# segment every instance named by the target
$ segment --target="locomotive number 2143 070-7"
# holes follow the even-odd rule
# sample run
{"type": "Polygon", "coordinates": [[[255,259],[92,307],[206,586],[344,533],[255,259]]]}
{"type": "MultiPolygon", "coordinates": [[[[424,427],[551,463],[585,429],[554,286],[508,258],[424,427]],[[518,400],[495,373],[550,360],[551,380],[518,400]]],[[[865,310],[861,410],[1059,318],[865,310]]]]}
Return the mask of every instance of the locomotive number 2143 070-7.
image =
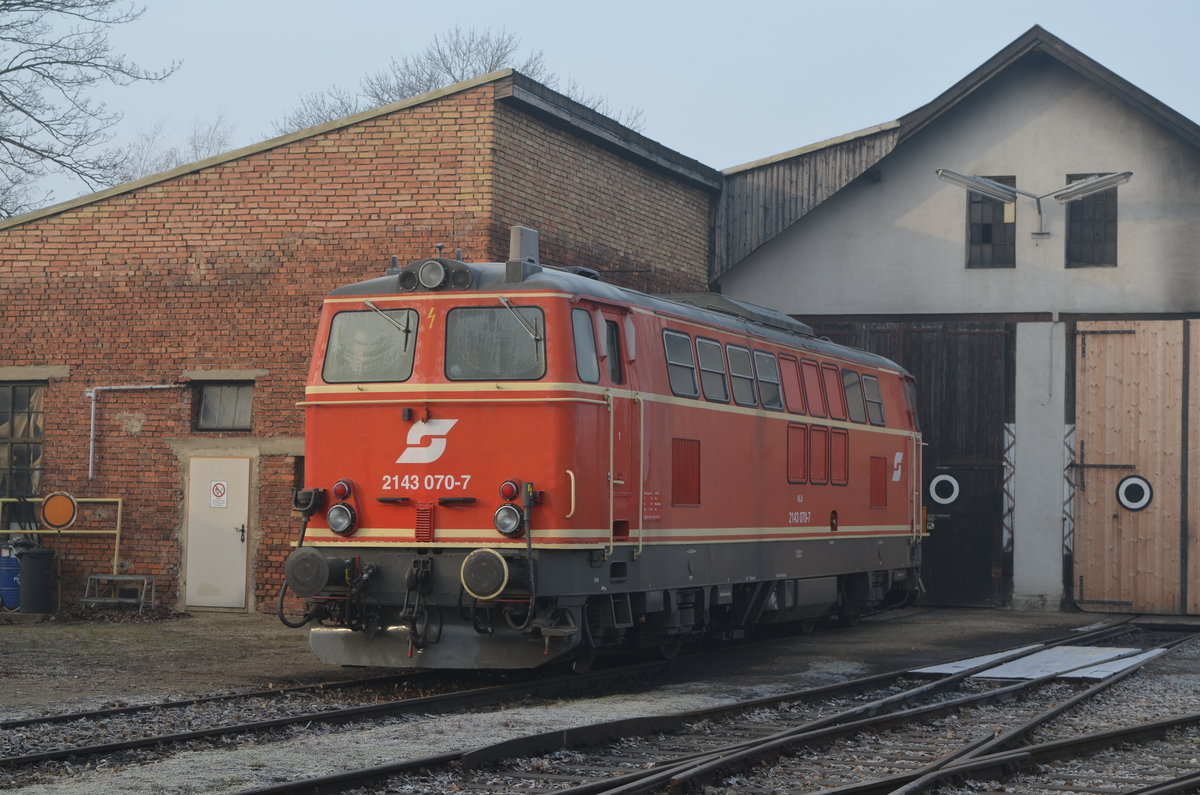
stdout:
{"type": "Polygon", "coordinates": [[[414,490],[422,488],[426,490],[466,490],[472,475],[434,474],[419,475],[415,474],[401,475],[390,475],[384,474],[381,487],[383,491],[402,490],[414,490]]]}

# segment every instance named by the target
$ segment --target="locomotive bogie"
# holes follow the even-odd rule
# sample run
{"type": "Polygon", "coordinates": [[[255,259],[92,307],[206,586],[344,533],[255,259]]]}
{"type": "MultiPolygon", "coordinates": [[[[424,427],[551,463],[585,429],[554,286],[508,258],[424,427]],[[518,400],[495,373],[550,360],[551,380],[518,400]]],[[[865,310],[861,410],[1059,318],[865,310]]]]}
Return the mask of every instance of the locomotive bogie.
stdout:
{"type": "Polygon", "coordinates": [[[410,667],[525,668],[564,658],[585,661],[604,647],[676,649],[683,638],[740,636],[755,626],[852,617],[902,600],[919,586],[920,442],[907,373],[885,359],[814,338],[792,319],[737,305],[735,315],[651,297],[524,261],[494,265],[439,261],[409,265],[397,275],[340,289],[326,301],[307,385],[305,486],[293,501],[306,519],[305,536],[286,566],[288,586],[307,601],[311,646],[329,663],[410,667]]]}

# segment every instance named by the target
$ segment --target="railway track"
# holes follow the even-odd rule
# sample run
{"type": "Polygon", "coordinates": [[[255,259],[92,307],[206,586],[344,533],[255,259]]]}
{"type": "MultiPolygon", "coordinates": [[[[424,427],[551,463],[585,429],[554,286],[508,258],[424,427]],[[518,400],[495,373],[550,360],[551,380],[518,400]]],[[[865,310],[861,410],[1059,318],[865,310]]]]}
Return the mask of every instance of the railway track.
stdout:
{"type": "MultiPolygon", "coordinates": [[[[1109,698],[1108,710],[1123,697],[1111,693],[1150,660],[1083,686],[1053,673],[1014,683],[972,677],[1006,660],[1023,658],[1047,646],[1040,644],[930,680],[902,671],[716,709],[606,723],[514,739],[465,753],[453,753],[251,790],[256,795],[285,792],[399,791],[408,793],[553,791],[583,793],[699,791],[708,784],[737,793],[930,791],[944,782],[974,777],[980,781],[1029,765],[1041,765],[1048,781],[1082,781],[1087,755],[1099,748],[1152,738],[1175,766],[1150,765],[1142,778],[1127,774],[1129,788],[1095,791],[1122,792],[1161,786],[1167,779],[1198,774],[1200,762],[1185,752],[1200,722],[1200,698],[1193,693],[1193,710],[1161,725],[1111,728],[1084,738],[1059,720],[1098,698],[1109,698]],[[1052,738],[1056,730],[1073,736],[1052,738]]],[[[1106,627],[1088,636],[1075,635],[1048,645],[1121,642],[1125,646],[1195,647],[1192,636],[1149,634],[1126,625],[1106,627]]],[[[1051,782],[1041,789],[1034,783],[1028,791],[1055,791],[1051,782]]],[[[1066,783],[1056,791],[1081,791],[1066,783]]]]}
{"type": "Polygon", "coordinates": [[[551,698],[601,688],[619,689],[666,670],[666,663],[656,662],[595,671],[589,674],[538,678],[523,675],[518,680],[482,687],[467,687],[464,680],[436,672],[421,672],[216,696],[5,721],[0,730],[0,787],[9,787],[55,776],[56,766],[79,766],[101,758],[103,765],[119,764],[132,752],[141,752],[135,760],[142,763],[154,753],[167,754],[178,748],[193,749],[204,743],[263,741],[281,737],[298,727],[324,726],[402,718],[407,715],[479,709],[522,699],[551,698]],[[436,689],[444,691],[417,696],[414,692],[436,689]]]}

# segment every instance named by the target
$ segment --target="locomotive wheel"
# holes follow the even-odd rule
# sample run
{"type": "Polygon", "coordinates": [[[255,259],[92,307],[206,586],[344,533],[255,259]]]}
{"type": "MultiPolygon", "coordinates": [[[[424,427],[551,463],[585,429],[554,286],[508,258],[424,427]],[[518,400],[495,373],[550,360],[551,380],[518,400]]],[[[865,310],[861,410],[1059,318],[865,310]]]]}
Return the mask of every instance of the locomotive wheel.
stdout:
{"type": "Polygon", "coordinates": [[[658,649],[660,656],[664,659],[669,661],[675,659],[678,655],[683,643],[683,639],[678,637],[659,644],[658,649]]]}
{"type": "Polygon", "coordinates": [[[804,635],[806,636],[811,634],[816,630],[817,621],[814,617],[796,622],[797,631],[800,635],[804,635]]]}

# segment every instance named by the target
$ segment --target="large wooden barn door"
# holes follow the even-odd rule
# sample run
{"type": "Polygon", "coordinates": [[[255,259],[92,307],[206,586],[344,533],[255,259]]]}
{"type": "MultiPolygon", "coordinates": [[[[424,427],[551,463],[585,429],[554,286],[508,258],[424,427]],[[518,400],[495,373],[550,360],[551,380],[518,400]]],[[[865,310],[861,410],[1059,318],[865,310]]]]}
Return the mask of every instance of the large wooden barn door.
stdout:
{"type": "Polygon", "coordinates": [[[1010,595],[1012,572],[1012,532],[1008,480],[1013,469],[1008,458],[1015,401],[1015,328],[1012,323],[957,321],[811,321],[817,334],[890,357],[912,372],[918,384],[918,407],[925,446],[923,458],[927,508],[935,519],[933,529],[923,548],[922,576],[928,603],[946,605],[994,605],[1004,603],[1010,595]]]}
{"type": "Polygon", "coordinates": [[[1189,525],[1196,528],[1200,497],[1196,470],[1200,463],[1189,458],[1197,446],[1197,413],[1189,404],[1197,401],[1196,366],[1192,366],[1196,321],[1081,321],[1076,327],[1075,430],[1075,520],[1072,586],[1076,603],[1085,610],[1106,612],[1141,612],[1167,614],[1198,612],[1197,564],[1189,562],[1189,525]]]}

